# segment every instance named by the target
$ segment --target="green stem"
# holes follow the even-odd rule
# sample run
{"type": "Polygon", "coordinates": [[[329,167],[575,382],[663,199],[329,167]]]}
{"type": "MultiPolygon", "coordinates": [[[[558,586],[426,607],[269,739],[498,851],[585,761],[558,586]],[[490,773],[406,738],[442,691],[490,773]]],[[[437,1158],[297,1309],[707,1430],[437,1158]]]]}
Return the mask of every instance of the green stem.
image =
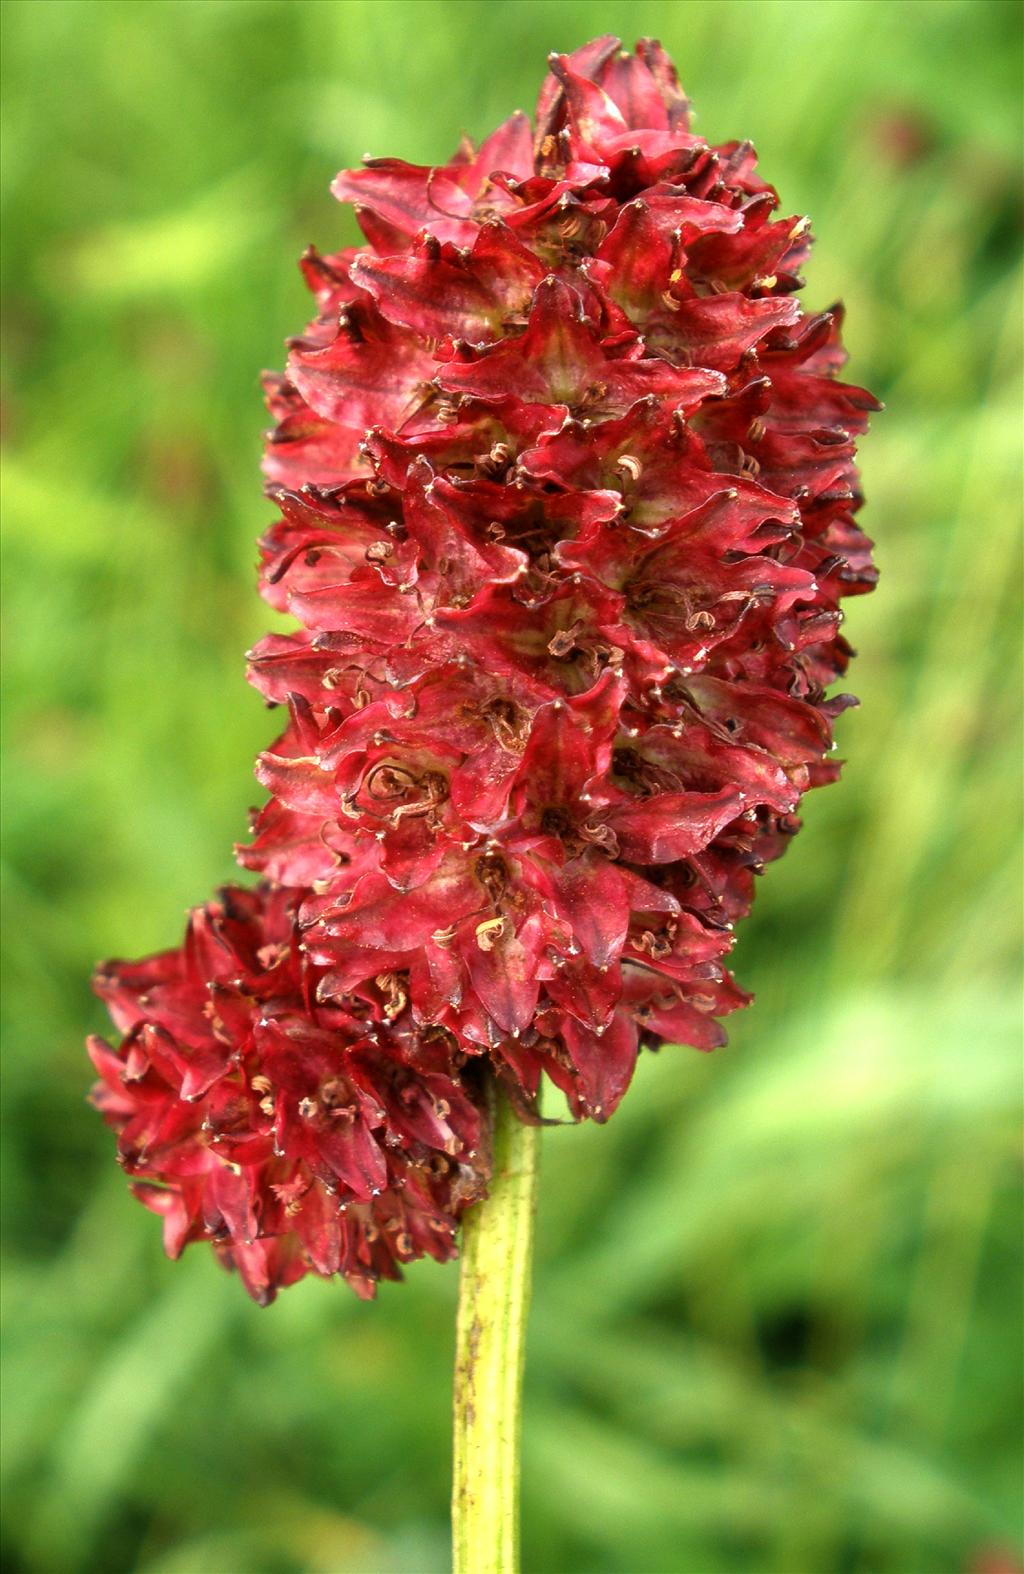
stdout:
{"type": "Polygon", "coordinates": [[[529,1305],[533,1232],[536,1199],[539,1128],[521,1123],[498,1084],[492,1081],[488,1094],[492,1124],[493,1173],[487,1198],[468,1209],[464,1219],[454,1387],[454,1458],[452,1512],[454,1574],[516,1574],[519,1564],[519,1451],[526,1324],[529,1305]]]}

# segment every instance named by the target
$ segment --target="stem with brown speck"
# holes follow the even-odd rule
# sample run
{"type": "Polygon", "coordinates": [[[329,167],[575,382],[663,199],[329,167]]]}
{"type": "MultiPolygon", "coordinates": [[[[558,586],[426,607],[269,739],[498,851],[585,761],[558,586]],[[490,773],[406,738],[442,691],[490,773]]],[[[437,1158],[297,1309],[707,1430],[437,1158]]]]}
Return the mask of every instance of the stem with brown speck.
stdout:
{"type": "Polygon", "coordinates": [[[519,1563],[519,1453],[526,1324],[529,1306],[540,1128],[522,1123],[499,1085],[492,1079],[487,1088],[492,1128],[493,1173],[487,1198],[468,1209],[464,1218],[454,1386],[454,1456],[452,1514],[454,1574],[517,1574],[519,1563]]]}

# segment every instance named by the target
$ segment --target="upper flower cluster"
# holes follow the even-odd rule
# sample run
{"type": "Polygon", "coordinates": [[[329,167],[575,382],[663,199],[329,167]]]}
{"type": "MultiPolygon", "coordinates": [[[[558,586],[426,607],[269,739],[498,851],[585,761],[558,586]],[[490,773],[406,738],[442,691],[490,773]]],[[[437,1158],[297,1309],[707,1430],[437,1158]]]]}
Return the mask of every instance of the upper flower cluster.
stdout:
{"type": "Polygon", "coordinates": [[[776,193],[756,176],[749,143],[713,148],[688,131],[687,105],[661,47],[644,41],[630,57],[608,37],[552,61],[533,131],[521,113],[440,169],[376,159],[334,181],[335,195],[354,204],[367,246],[302,260],[319,312],[268,389],[276,418],[265,464],[281,516],[263,540],[263,594],[306,632],[265,639],[251,655],[254,684],[291,710],[289,726],[257,768],[272,795],[241,862],[309,892],[298,913],[306,944],[336,999],[383,966],[402,977],[417,1021],[445,1025],[468,1053],[486,1053],[530,1095],[544,1069],[582,1115],[607,1116],[629,1082],[640,1034],[710,1047],[722,1040],[716,1017],[744,1001],[721,967],[734,921],[750,907],[754,872],[784,847],[802,791],[834,776],[827,686],[844,671],[850,651],[839,633],[839,598],[873,585],[868,543],[852,518],[859,502],[853,443],[876,401],[840,381],[839,311],[805,315],[795,296],[810,237],[804,218],[775,218],[776,193]]]}
{"type": "Polygon", "coordinates": [[[106,1108],[145,1200],[166,1215],[169,1248],[206,1233],[260,1292],[313,1266],[364,1286],[411,1252],[446,1253],[459,1209],[484,1183],[479,1129],[463,1066],[488,1060],[528,1114],[544,1072],[564,1091],[576,1115],[605,1119],[626,1090],[640,1043],[720,1044],[720,1016],[746,1001],[722,963],[762,866],[785,848],[805,789],[833,779],[831,720],[849,699],[824,697],[851,654],[840,632],[839,599],[873,586],[869,543],[855,522],[859,493],[853,445],[876,401],[841,381],[840,309],[808,315],[796,299],[810,238],[805,218],[781,217],[747,142],[711,147],[688,130],[687,105],[665,52],[646,40],[630,56],[608,37],[551,61],[533,128],[521,113],[440,168],[373,159],[335,179],[334,194],[353,205],[367,244],[301,261],[318,312],[267,389],[274,419],[265,466],[279,515],[262,542],[264,597],[299,620],[302,633],[268,636],[251,653],[251,681],[290,718],[256,772],[271,794],[238,858],[266,884],[196,915],[185,950],[100,979],[128,1043],[100,1056],[106,1108]]]}

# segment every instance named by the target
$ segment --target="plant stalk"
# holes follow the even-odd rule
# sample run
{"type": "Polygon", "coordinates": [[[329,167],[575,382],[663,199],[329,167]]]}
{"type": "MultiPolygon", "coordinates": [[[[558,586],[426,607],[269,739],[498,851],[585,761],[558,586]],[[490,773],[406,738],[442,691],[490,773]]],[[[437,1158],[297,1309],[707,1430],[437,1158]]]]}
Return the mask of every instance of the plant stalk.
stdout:
{"type": "Polygon", "coordinates": [[[464,1214],[454,1387],[454,1454],[452,1516],[454,1574],[517,1574],[519,1563],[519,1462],[525,1335],[529,1306],[540,1128],[521,1123],[499,1085],[492,1078],[488,1090],[492,1131],[493,1173],[488,1196],[464,1214]]]}

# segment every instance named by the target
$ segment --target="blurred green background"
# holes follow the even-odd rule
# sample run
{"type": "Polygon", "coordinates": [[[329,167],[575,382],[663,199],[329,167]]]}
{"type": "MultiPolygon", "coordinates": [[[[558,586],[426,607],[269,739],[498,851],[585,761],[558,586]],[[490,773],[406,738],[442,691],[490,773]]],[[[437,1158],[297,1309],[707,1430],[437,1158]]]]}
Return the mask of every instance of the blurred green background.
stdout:
{"type": "Polygon", "coordinates": [[[449,1377],[457,1270],[422,1264],[368,1307],[340,1287],[307,1281],[261,1313],[199,1247],[174,1267],[162,1257],[157,1222],[129,1199],[107,1132],[87,1106],[83,1032],[106,1024],[86,985],[94,959],[177,943],[184,909],[232,874],[230,847],[258,794],[249,768],[276,726],[242,678],[242,652],[269,622],[253,588],[254,537],[271,515],[260,499],[258,375],[308,315],[294,259],[310,239],[332,249],[351,233],[326,184],[367,150],[431,162],[534,98],[547,54],[605,31],[658,34],[674,55],[708,137],[751,137],[787,211],[812,214],[818,239],[807,299],[848,301],[852,374],[888,401],[863,452],[868,528],[879,539],[880,592],[849,607],[861,708],[841,722],[845,781],[808,801],[805,833],[768,878],[736,952],[740,978],[759,995],[719,1055],[672,1049],[646,1060],[611,1126],[547,1133],[524,1428],[525,1565],[530,1574],[992,1574],[1017,1568],[1020,1389],[1016,718],[1019,118],[1020,9],[983,0],[632,3],[243,0],[8,0],[3,9],[6,350],[3,385],[7,635],[5,1208],[6,1226],[5,1567],[14,1574],[140,1571],[156,1574],[426,1574],[446,1568],[449,1377]]]}

